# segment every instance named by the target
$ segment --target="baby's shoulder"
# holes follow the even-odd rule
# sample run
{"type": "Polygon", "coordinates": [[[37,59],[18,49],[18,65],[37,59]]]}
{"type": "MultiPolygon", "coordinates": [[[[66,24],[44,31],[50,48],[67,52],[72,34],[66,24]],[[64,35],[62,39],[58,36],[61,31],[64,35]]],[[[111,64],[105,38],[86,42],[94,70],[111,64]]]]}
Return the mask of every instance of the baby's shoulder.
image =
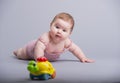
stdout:
{"type": "Polygon", "coordinates": [[[43,33],[39,38],[39,40],[41,40],[47,43],[48,41],[49,43],[49,33],[47,32],[45,33],[43,33]]]}
{"type": "Polygon", "coordinates": [[[67,38],[65,41],[65,48],[68,48],[71,44],[72,42],[70,38],[67,38]]]}

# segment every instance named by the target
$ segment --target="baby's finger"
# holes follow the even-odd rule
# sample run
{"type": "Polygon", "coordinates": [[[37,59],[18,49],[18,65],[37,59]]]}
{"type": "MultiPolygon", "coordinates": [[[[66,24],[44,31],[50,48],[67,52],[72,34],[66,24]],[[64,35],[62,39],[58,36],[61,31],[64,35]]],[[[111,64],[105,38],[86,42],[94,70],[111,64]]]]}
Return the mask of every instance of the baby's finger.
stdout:
{"type": "Polygon", "coordinates": [[[96,61],[89,59],[88,59],[85,61],[88,63],[92,63],[96,61]]]}

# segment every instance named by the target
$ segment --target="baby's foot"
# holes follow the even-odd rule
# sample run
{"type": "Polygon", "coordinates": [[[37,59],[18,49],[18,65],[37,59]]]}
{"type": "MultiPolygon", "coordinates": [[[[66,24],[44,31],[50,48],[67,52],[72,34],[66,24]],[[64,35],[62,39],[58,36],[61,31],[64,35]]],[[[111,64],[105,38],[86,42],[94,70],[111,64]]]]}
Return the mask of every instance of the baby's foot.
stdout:
{"type": "Polygon", "coordinates": [[[13,51],[13,53],[16,57],[17,55],[17,50],[13,51]]]}
{"type": "Polygon", "coordinates": [[[14,55],[18,57],[16,58],[20,58],[21,54],[22,48],[20,48],[14,51],[13,52],[14,55]]]}

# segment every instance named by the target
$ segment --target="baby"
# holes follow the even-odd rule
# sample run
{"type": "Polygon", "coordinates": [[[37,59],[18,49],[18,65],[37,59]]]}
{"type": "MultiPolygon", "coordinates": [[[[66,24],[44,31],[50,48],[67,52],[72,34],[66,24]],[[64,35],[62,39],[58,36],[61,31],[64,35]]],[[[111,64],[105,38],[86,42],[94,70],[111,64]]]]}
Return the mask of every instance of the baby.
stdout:
{"type": "Polygon", "coordinates": [[[54,61],[58,59],[61,54],[62,53],[67,50],[68,50],[74,54],[72,55],[75,55],[80,61],[84,63],[84,62],[88,62],[89,63],[94,62],[94,61],[86,57],[80,48],[74,43],[70,40],[69,36],[71,35],[74,25],[74,20],[72,16],[70,14],[66,13],[60,13],[56,15],[52,21],[50,25],[50,29],[49,32],[47,32],[43,34],[37,39],[30,42],[22,48],[20,48],[16,50],[13,52],[16,57],[20,59],[32,59],[36,60],[41,57],[45,57],[50,61],[54,61]]]}

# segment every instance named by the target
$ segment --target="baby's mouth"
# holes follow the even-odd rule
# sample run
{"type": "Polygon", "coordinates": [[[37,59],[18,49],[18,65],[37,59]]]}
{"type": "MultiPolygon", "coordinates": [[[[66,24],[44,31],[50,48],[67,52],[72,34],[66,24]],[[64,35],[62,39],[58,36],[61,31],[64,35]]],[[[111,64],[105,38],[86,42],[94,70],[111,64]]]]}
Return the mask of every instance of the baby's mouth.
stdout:
{"type": "Polygon", "coordinates": [[[61,36],[57,34],[58,35],[54,35],[56,36],[54,37],[61,38],[61,36]]]}

